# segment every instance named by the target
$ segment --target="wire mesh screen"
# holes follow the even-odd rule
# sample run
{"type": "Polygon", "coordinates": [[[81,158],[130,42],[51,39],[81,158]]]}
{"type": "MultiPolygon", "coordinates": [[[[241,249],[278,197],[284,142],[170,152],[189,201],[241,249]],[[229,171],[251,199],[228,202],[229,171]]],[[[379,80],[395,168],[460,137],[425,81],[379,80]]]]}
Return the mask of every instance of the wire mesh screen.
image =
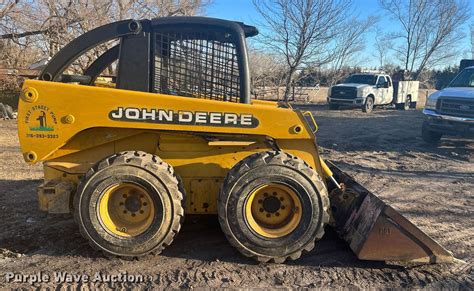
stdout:
{"type": "Polygon", "coordinates": [[[222,33],[196,32],[155,32],[155,66],[154,91],[160,93],[183,96],[235,102],[240,102],[240,83],[239,70],[235,43],[229,41],[230,37],[222,33]]]}

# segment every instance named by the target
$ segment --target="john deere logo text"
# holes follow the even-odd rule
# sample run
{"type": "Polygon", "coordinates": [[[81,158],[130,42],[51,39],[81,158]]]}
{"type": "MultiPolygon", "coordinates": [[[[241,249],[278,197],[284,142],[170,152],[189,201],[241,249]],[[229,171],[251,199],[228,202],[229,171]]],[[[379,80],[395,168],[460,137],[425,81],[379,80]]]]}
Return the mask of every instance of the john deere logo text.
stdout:
{"type": "Polygon", "coordinates": [[[118,107],[117,109],[113,110],[109,113],[109,118],[113,120],[145,122],[149,123],[168,124],[193,125],[204,126],[220,126],[229,127],[250,128],[254,128],[258,126],[259,122],[252,114],[245,114],[214,112],[174,111],[174,110],[138,108],[128,108],[118,107]]]}
{"type": "Polygon", "coordinates": [[[29,127],[30,131],[54,131],[54,127],[57,123],[57,119],[53,111],[50,110],[50,108],[44,105],[35,105],[26,113],[25,118],[25,122],[29,127]]]}

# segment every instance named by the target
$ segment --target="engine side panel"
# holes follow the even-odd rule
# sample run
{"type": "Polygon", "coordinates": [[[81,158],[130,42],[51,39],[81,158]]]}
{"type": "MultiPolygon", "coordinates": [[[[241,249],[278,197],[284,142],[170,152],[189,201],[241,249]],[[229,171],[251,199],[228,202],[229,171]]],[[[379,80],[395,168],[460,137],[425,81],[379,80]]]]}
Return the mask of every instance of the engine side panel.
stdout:
{"type": "MultiPolygon", "coordinates": [[[[49,187],[47,192],[40,189],[39,194],[41,203],[40,208],[45,211],[56,211],[51,206],[59,203],[52,200],[70,201],[74,191],[83,175],[97,162],[117,152],[129,150],[137,150],[144,151],[158,155],[165,161],[173,166],[178,175],[182,178],[187,195],[186,204],[186,212],[190,214],[209,214],[217,212],[216,203],[218,192],[227,173],[237,162],[254,153],[273,149],[264,137],[254,136],[214,136],[151,131],[134,130],[115,135],[117,139],[110,142],[110,132],[101,128],[95,128],[81,132],[56,153],[57,157],[44,162],[45,185],[49,187]],[[84,144],[91,136],[95,136],[95,145],[91,147],[84,146],[85,150],[71,151],[79,144],[84,144]],[[66,199],[62,193],[66,193],[62,190],[65,183],[72,185],[71,190],[66,199]]],[[[296,142],[288,141],[278,141],[278,148],[307,160],[312,160],[314,144],[303,141],[296,142]]],[[[60,211],[70,209],[70,205],[63,205],[60,211]]]]}

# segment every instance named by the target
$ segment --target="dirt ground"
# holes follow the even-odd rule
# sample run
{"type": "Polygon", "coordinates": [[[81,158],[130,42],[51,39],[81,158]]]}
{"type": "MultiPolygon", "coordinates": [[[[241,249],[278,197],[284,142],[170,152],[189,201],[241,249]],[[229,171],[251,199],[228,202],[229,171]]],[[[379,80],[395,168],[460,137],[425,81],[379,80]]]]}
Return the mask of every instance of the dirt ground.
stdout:
{"type": "Polygon", "coordinates": [[[68,284],[77,287],[159,287],[184,288],[211,287],[272,287],[391,288],[410,287],[473,289],[474,197],[474,141],[456,138],[444,139],[439,147],[428,146],[419,138],[423,117],[420,111],[400,111],[380,108],[368,116],[357,109],[328,111],[325,106],[311,106],[305,108],[314,111],[319,126],[318,141],[324,155],[356,178],[362,184],[388,202],[463,261],[455,264],[423,265],[394,265],[381,262],[358,261],[346,244],[329,229],[313,251],[296,261],[283,264],[259,264],[242,256],[228,244],[214,217],[202,219],[187,218],[184,227],[172,245],[159,256],[149,256],[138,261],[129,261],[107,258],[90,248],[69,216],[43,216],[37,209],[36,187],[41,183],[42,174],[40,166],[27,166],[23,161],[19,150],[15,121],[0,121],[0,287],[30,287],[30,283],[6,283],[7,272],[30,274],[42,273],[53,277],[47,282],[33,284],[42,287],[63,287],[68,284]],[[129,282],[77,283],[54,283],[54,272],[67,272],[72,275],[119,274],[142,275],[140,285],[129,282]]]}

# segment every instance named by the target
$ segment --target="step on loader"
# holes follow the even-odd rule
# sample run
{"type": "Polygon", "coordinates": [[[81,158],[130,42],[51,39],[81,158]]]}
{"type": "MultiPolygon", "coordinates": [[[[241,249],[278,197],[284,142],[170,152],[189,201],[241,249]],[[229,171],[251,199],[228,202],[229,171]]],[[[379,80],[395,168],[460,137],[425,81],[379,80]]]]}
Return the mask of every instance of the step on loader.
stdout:
{"type": "Polygon", "coordinates": [[[223,232],[230,243],[244,255],[262,262],[294,260],[315,248],[315,243],[323,236],[325,227],[330,223],[360,259],[402,261],[432,263],[453,261],[452,255],[414,225],[319,154],[315,134],[317,126],[312,114],[294,110],[287,104],[252,99],[246,38],[257,35],[257,28],[237,22],[200,17],[167,17],[150,20],[126,20],[105,25],[88,32],[69,43],[50,60],[37,80],[26,80],[23,86],[19,103],[18,133],[24,159],[30,164],[42,162],[44,167],[44,183],[38,187],[39,209],[49,213],[72,213],[82,234],[94,248],[119,257],[137,257],[160,252],[171,243],[180,230],[185,214],[217,214],[223,232]],[[72,74],[71,66],[84,55],[105,45],[109,47],[78,75],[72,74]],[[111,69],[117,72],[107,82],[103,72],[111,69]]]}

